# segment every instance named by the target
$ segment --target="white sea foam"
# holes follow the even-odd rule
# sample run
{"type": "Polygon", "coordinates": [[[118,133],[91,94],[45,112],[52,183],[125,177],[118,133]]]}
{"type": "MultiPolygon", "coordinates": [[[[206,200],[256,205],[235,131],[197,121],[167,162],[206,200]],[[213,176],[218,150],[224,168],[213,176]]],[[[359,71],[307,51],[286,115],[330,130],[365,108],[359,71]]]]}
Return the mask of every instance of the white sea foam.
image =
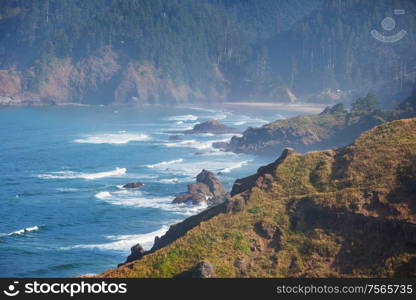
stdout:
{"type": "Polygon", "coordinates": [[[186,109],[190,109],[200,111],[212,113],[218,112],[216,110],[212,109],[205,108],[199,107],[180,107],[186,109]]]}
{"type": "Polygon", "coordinates": [[[240,168],[245,165],[250,161],[246,160],[244,161],[238,162],[231,164],[228,166],[222,169],[220,172],[225,173],[229,173],[234,169],[240,168]]]}
{"type": "MultiPolygon", "coordinates": [[[[218,158],[214,159],[206,160],[192,161],[177,163],[173,163],[167,166],[158,166],[153,169],[163,171],[164,174],[168,173],[174,176],[196,176],[202,169],[206,169],[218,173],[228,173],[235,169],[239,168],[249,163],[250,160],[237,161],[230,160],[228,155],[227,158],[221,158],[220,154],[223,154],[218,151],[218,154],[214,154],[214,152],[208,155],[218,155],[218,158]]],[[[234,153],[233,156],[238,157],[234,153]]],[[[206,153],[202,154],[205,155],[206,153]]]]}
{"type": "Polygon", "coordinates": [[[219,113],[221,114],[217,114],[213,116],[213,119],[219,120],[223,120],[227,118],[227,114],[225,113],[219,113]]]}
{"type": "Polygon", "coordinates": [[[172,204],[173,197],[158,197],[152,196],[140,191],[124,190],[120,190],[113,192],[100,192],[95,195],[96,198],[107,203],[116,205],[145,208],[153,208],[168,211],[182,215],[189,216],[199,212],[203,210],[207,207],[206,204],[197,205],[179,204],[172,204]]]}
{"type": "Polygon", "coordinates": [[[160,183],[168,183],[166,184],[173,183],[178,183],[181,181],[177,178],[173,178],[169,179],[161,179],[157,181],[160,183]]]}
{"type": "Polygon", "coordinates": [[[73,142],[78,143],[101,144],[124,144],[128,143],[132,141],[145,141],[150,139],[149,135],[137,133],[136,134],[130,133],[126,133],[125,131],[121,131],[118,133],[101,134],[95,135],[87,136],[83,138],[73,140],[73,142]]]}
{"type": "Polygon", "coordinates": [[[37,175],[38,178],[45,179],[80,179],[93,180],[108,177],[118,177],[123,176],[127,172],[126,168],[118,168],[117,166],[117,168],[111,171],[92,173],[88,173],[69,171],[60,171],[37,175]]]}
{"type": "Polygon", "coordinates": [[[110,198],[111,196],[111,194],[109,192],[105,191],[104,192],[100,192],[95,195],[95,197],[99,199],[103,199],[110,198]]]}
{"type": "Polygon", "coordinates": [[[213,150],[207,151],[200,154],[198,152],[198,155],[205,156],[238,156],[238,154],[232,152],[220,150],[221,149],[215,149],[213,150]]]}
{"type": "Polygon", "coordinates": [[[209,137],[216,136],[212,133],[197,133],[192,135],[196,136],[205,137],[209,137]]]}
{"type": "Polygon", "coordinates": [[[238,126],[243,125],[247,123],[247,121],[240,121],[236,122],[233,122],[233,126],[234,125],[238,126]]]}
{"type": "Polygon", "coordinates": [[[173,164],[178,163],[184,162],[182,158],[179,159],[167,161],[163,161],[159,163],[154,164],[150,164],[146,166],[149,168],[155,168],[159,167],[173,164]]]}
{"type": "Polygon", "coordinates": [[[39,230],[41,228],[38,226],[34,226],[32,227],[28,227],[23,229],[17,230],[13,232],[6,234],[10,236],[16,235],[20,235],[24,234],[28,232],[39,230]]]}
{"type": "Polygon", "coordinates": [[[194,121],[198,119],[198,117],[194,115],[190,114],[186,115],[183,115],[171,117],[170,116],[169,120],[176,121],[194,121]]]}
{"type": "Polygon", "coordinates": [[[153,232],[148,233],[144,234],[120,235],[105,236],[106,240],[107,239],[111,241],[107,243],[95,244],[82,244],[64,248],[65,249],[74,249],[78,248],[89,249],[96,249],[108,251],[120,251],[128,253],[131,247],[138,243],[146,250],[148,250],[153,246],[154,240],[156,236],[163,236],[170,227],[164,224],[161,228],[153,232]]]}
{"type": "Polygon", "coordinates": [[[215,142],[227,142],[228,140],[229,139],[214,140],[204,141],[200,141],[194,139],[190,140],[186,140],[178,142],[168,143],[163,144],[167,147],[179,147],[192,148],[200,150],[213,149],[211,145],[215,142]]]}

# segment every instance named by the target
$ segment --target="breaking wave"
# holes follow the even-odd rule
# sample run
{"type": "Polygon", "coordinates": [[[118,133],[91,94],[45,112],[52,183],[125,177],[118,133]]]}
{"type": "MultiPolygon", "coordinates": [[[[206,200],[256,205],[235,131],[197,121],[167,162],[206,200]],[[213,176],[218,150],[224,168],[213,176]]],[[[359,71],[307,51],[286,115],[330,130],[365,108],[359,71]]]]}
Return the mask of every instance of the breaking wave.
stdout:
{"type": "Polygon", "coordinates": [[[171,117],[170,116],[169,120],[176,121],[194,121],[198,119],[198,117],[194,115],[190,114],[186,115],[184,115],[171,117]]]}
{"type": "Polygon", "coordinates": [[[192,148],[200,150],[213,149],[211,145],[215,142],[227,142],[228,140],[229,139],[214,140],[204,141],[200,141],[194,139],[190,140],[186,140],[178,142],[170,143],[163,144],[167,147],[179,147],[192,148]]]}
{"type": "Polygon", "coordinates": [[[146,166],[149,168],[155,168],[159,167],[173,164],[178,163],[184,162],[182,158],[179,159],[168,161],[163,161],[159,163],[154,164],[150,164],[146,166]]]}
{"type": "Polygon", "coordinates": [[[40,229],[40,226],[34,226],[32,227],[28,227],[23,229],[17,230],[7,234],[4,234],[0,235],[1,236],[8,236],[21,235],[29,232],[36,231],[40,229]]]}
{"type": "MultiPolygon", "coordinates": [[[[168,173],[174,176],[196,176],[202,169],[206,169],[211,171],[215,173],[228,173],[235,169],[240,168],[248,163],[252,160],[233,161],[222,159],[220,160],[209,160],[175,163],[170,164],[167,166],[161,166],[155,167],[156,170],[163,171],[164,174],[168,173]]],[[[221,151],[217,153],[222,154],[221,151]]]]}
{"type": "Polygon", "coordinates": [[[117,168],[111,171],[92,173],[88,173],[69,171],[60,171],[37,175],[38,178],[45,179],[80,179],[93,180],[108,177],[115,177],[124,175],[127,171],[126,168],[118,168],[117,166],[117,168]]]}
{"type": "Polygon", "coordinates": [[[115,134],[109,133],[111,134],[104,134],[94,135],[88,136],[84,138],[72,140],[76,143],[101,144],[124,144],[128,143],[132,141],[144,141],[149,140],[149,136],[145,134],[133,134],[127,133],[123,131],[115,134]]]}
{"type": "Polygon", "coordinates": [[[208,207],[206,204],[196,205],[180,204],[176,204],[172,203],[173,197],[163,197],[151,196],[140,191],[121,190],[114,192],[103,191],[96,194],[95,197],[109,204],[133,207],[142,208],[150,208],[159,209],[179,214],[180,215],[189,216],[198,213],[208,207]]]}
{"type": "Polygon", "coordinates": [[[170,227],[164,224],[161,228],[153,232],[143,234],[123,235],[119,235],[105,236],[106,240],[107,239],[111,241],[107,243],[95,244],[82,244],[69,247],[65,247],[64,249],[74,249],[78,248],[89,249],[94,249],[116,251],[120,251],[128,253],[133,245],[139,243],[145,250],[149,250],[153,246],[154,240],[156,236],[163,236],[170,227]]]}

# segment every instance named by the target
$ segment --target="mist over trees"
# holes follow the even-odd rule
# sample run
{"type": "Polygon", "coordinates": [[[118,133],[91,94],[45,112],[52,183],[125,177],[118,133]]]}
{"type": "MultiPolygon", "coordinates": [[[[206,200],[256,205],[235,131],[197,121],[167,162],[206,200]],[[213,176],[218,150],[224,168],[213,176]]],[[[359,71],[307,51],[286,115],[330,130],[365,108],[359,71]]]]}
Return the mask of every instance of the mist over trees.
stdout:
{"type": "Polygon", "coordinates": [[[349,0],[342,1],[324,0],[272,0],[242,1],[220,0],[128,0],[91,0],[87,1],[45,0],[2,0],[0,4],[0,69],[24,71],[24,90],[35,90],[47,82],[51,69],[65,59],[69,58],[75,63],[98,53],[105,48],[117,53],[117,62],[124,68],[131,61],[151,65],[161,73],[157,76],[170,78],[178,85],[183,84],[205,95],[220,95],[223,99],[244,100],[284,101],[288,89],[302,100],[326,103],[332,99],[354,98],[350,93],[366,93],[371,90],[388,95],[408,90],[416,76],[416,57],[412,46],[416,45],[416,40],[414,31],[416,7],[413,1],[383,0],[374,5],[371,1],[349,0]],[[385,16],[392,15],[395,8],[403,8],[407,13],[402,16],[395,16],[397,27],[407,29],[407,34],[401,42],[389,44],[380,42],[370,36],[371,29],[380,29],[380,22],[385,16]]]}

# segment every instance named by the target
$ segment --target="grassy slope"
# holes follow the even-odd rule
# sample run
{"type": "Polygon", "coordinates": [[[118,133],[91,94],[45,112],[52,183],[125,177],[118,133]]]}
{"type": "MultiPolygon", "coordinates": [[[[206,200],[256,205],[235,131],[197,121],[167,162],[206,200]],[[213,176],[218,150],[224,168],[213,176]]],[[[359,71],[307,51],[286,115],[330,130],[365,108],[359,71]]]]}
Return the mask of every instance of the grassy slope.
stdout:
{"type": "Polygon", "coordinates": [[[185,235],[166,247],[146,256],[142,259],[117,269],[107,271],[101,276],[110,277],[174,277],[190,269],[202,260],[208,260],[214,267],[217,277],[349,277],[354,276],[373,277],[416,276],[416,202],[414,189],[416,174],[416,119],[406,119],[383,124],[365,133],[352,145],[333,151],[312,152],[304,155],[293,153],[277,166],[273,175],[274,180],[271,186],[257,186],[242,194],[235,195],[232,200],[245,198],[245,207],[239,212],[220,214],[192,229],[185,235]],[[274,229],[278,237],[270,239],[256,233],[255,224],[260,221],[274,229]]]}

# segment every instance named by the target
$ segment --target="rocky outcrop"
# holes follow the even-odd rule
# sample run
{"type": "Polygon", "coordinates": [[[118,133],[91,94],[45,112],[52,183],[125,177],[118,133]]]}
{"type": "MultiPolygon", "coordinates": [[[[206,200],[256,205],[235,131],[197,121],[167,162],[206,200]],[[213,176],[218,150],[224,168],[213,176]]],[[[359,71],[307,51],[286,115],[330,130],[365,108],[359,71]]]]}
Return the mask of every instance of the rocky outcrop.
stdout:
{"type": "Polygon", "coordinates": [[[205,133],[218,134],[239,133],[239,130],[235,128],[229,127],[223,124],[217,120],[211,120],[198,124],[196,124],[193,129],[185,131],[183,132],[186,134],[203,134],[205,133]]]}
{"type": "Polygon", "coordinates": [[[285,148],[290,147],[294,148],[297,152],[304,153],[308,151],[313,151],[345,146],[353,142],[363,132],[388,120],[393,120],[397,118],[393,113],[383,112],[377,110],[370,112],[357,113],[334,109],[339,105],[335,105],[332,109],[327,109],[322,113],[315,115],[304,115],[282,120],[276,121],[257,128],[250,127],[244,131],[241,137],[237,136],[232,137],[229,143],[218,143],[212,145],[217,148],[238,153],[244,153],[262,155],[274,156],[285,148]]]}
{"type": "Polygon", "coordinates": [[[129,263],[142,258],[145,253],[145,251],[142,246],[139,243],[131,247],[131,253],[127,258],[125,262],[121,264],[118,265],[120,266],[129,263]]]}
{"type": "Polygon", "coordinates": [[[234,184],[231,191],[231,195],[232,197],[238,194],[240,194],[246,191],[251,191],[252,188],[257,186],[258,188],[267,190],[270,189],[274,180],[274,173],[277,166],[285,161],[287,157],[296,152],[291,148],[286,148],[282,153],[280,157],[274,162],[268,165],[260,167],[255,174],[241,179],[237,179],[234,184]]]}
{"type": "Polygon", "coordinates": [[[191,274],[192,274],[192,278],[215,278],[216,276],[212,264],[207,261],[203,261],[199,263],[198,263],[192,271],[191,274]]]}
{"type": "Polygon", "coordinates": [[[140,182],[130,182],[132,183],[128,183],[124,185],[123,184],[123,188],[131,189],[136,188],[140,188],[144,186],[144,184],[140,182]]]}
{"type": "Polygon", "coordinates": [[[188,192],[178,195],[173,201],[173,203],[181,203],[192,202],[192,204],[200,204],[204,202],[209,205],[213,205],[218,204],[222,202],[227,198],[227,194],[225,190],[216,176],[211,172],[206,170],[202,170],[202,172],[196,176],[196,183],[188,185],[188,192]]]}
{"type": "Polygon", "coordinates": [[[178,141],[182,140],[182,136],[178,135],[170,135],[169,137],[169,141],[178,141]]]}

